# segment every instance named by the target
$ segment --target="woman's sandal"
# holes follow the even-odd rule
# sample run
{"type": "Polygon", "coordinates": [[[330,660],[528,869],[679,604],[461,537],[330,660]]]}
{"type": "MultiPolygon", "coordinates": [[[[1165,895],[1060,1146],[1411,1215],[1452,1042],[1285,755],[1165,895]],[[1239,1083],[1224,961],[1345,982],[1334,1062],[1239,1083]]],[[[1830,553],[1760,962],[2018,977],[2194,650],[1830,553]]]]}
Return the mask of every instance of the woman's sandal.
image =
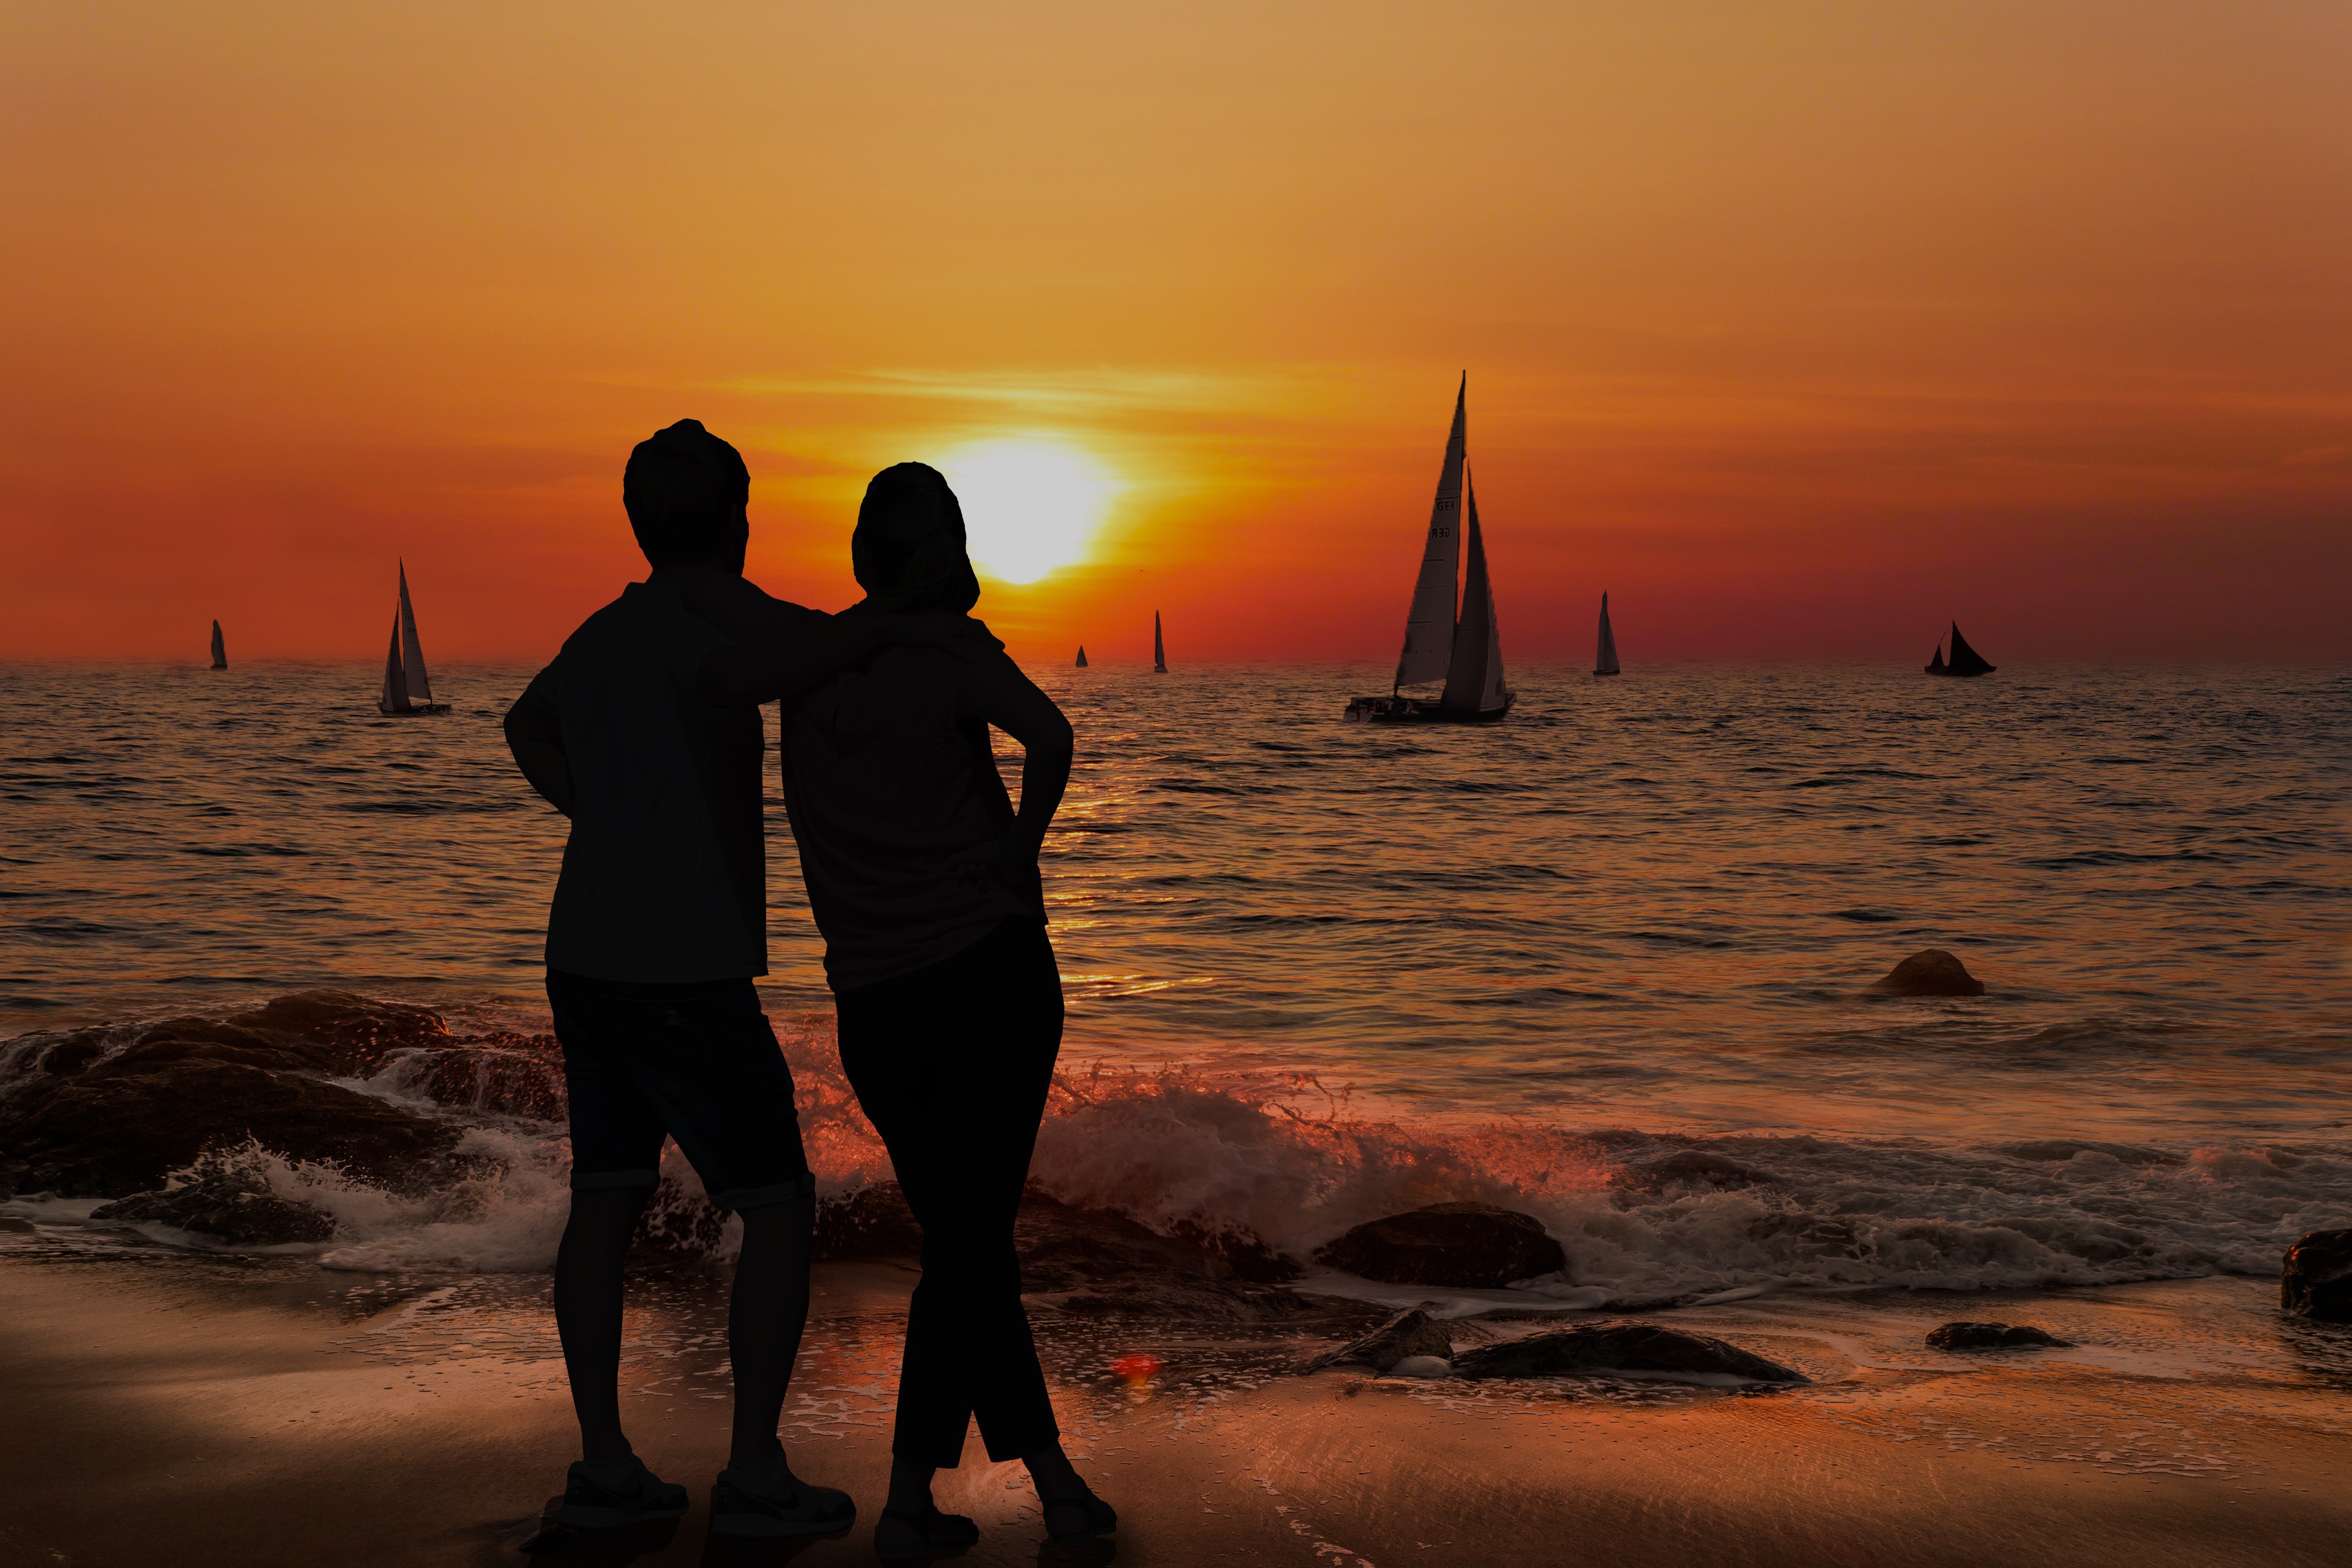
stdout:
{"type": "Polygon", "coordinates": [[[1115,1531],[1117,1524],[1116,1510],[1088,1489],[1082,1497],[1044,1501],[1044,1522],[1052,1540],[1063,1542],[1088,1541],[1115,1531]]]}
{"type": "Polygon", "coordinates": [[[877,1519],[874,1540],[877,1555],[885,1560],[901,1560],[952,1554],[970,1550],[981,1539],[978,1528],[970,1517],[947,1514],[933,1507],[918,1510],[884,1507],[877,1519]]]}

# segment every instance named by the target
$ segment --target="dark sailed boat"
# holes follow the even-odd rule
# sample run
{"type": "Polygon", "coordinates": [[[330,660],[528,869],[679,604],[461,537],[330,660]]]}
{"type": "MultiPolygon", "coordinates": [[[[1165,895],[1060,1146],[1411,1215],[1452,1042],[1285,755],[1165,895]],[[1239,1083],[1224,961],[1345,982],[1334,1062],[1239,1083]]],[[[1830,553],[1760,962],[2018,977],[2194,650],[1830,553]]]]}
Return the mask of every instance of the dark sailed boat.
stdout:
{"type": "Polygon", "coordinates": [[[228,668],[225,647],[225,642],[220,623],[215,619],[212,622],[211,641],[211,659],[210,668],[216,670],[228,668]]]}
{"type": "Polygon", "coordinates": [[[450,705],[435,701],[419,640],[403,563],[400,566],[397,606],[388,650],[383,690],[379,700],[379,711],[386,716],[446,713],[450,705]]]}
{"type": "Polygon", "coordinates": [[[1351,699],[1344,717],[1359,721],[1487,722],[1502,719],[1517,696],[1506,688],[1487,564],[1466,459],[1466,374],[1460,388],[1392,693],[1351,699]],[[1463,531],[1457,525],[1466,499],[1468,565],[1456,612],[1456,590],[1463,531]],[[1403,694],[1403,686],[1443,680],[1442,693],[1434,699],[1403,694]]]}
{"type": "Polygon", "coordinates": [[[1988,662],[1967,643],[1955,621],[1952,626],[1950,637],[1951,657],[1948,665],[1940,642],[1930,664],[1924,668],[1929,676],[1965,678],[1981,676],[1994,672],[1997,667],[1988,662]]]}

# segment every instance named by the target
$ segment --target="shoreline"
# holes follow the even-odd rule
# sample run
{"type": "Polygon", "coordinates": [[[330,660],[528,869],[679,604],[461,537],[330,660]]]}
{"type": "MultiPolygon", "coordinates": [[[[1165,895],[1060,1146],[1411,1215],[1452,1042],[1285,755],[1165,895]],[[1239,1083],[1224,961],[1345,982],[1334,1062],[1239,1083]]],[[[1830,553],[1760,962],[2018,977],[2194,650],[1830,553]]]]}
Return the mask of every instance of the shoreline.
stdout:
{"type": "MultiPolygon", "coordinates": [[[[1817,1380],[1803,1389],[1727,1393],[1601,1380],[1428,1384],[1343,1370],[1292,1376],[1296,1330],[1034,1312],[1072,1454],[1123,1515],[1115,1556],[1128,1564],[1218,1563],[1754,1564],[2320,1564],[2339,1562],[2352,1511],[2339,1481],[2352,1455],[2352,1331],[2265,1321],[2256,1281],[2210,1280],[2033,1293],[1893,1293],[1822,1311],[1769,1300],[1650,1316],[1800,1363],[1817,1380]],[[2080,1354],[1951,1362],[1886,1354],[1916,1323],[2023,1312],[2084,1338],[2080,1354]],[[1130,1390],[1106,1371],[1119,1349],[1148,1349],[1169,1363],[1153,1385],[1130,1390]]],[[[166,1542],[179,1563],[518,1563],[572,1450],[571,1416],[540,1277],[325,1277],[294,1260],[161,1254],[93,1260],[0,1254],[0,1450],[17,1495],[0,1536],[5,1563],[144,1563],[166,1542]]],[[[823,1264],[783,1435],[804,1475],[851,1488],[862,1523],[799,1554],[810,1567],[872,1561],[868,1531],[881,1496],[899,1313],[914,1275],[900,1264],[823,1264]]],[[[633,1293],[627,1413],[638,1447],[695,1501],[676,1532],[634,1557],[644,1563],[701,1562],[708,1480],[724,1457],[725,1380],[715,1272],[650,1276],[633,1293]]],[[[1037,1562],[1043,1531],[1020,1467],[987,1464],[975,1438],[939,1498],[984,1528],[971,1563],[1037,1562]]]]}

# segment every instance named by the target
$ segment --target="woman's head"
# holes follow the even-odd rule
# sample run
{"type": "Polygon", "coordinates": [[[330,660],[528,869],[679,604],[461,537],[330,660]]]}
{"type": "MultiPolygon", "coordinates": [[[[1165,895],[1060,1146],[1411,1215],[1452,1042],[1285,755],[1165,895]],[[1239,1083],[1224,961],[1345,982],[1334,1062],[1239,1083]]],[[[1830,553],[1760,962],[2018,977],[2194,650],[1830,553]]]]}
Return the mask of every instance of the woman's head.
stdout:
{"type": "Polygon", "coordinates": [[[980,588],[966,552],[965,525],[960,504],[942,475],[926,464],[908,462],[885,468],[870,481],[860,508],[851,546],[855,574],[872,608],[895,612],[968,612],[977,602],[980,588]]]}

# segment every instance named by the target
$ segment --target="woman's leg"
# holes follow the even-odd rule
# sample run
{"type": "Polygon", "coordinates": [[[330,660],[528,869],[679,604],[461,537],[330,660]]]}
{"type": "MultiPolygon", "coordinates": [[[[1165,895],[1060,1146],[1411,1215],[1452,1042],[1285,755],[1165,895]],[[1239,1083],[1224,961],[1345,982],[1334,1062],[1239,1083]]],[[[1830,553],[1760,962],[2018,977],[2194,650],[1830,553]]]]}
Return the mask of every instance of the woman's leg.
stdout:
{"type": "Polygon", "coordinates": [[[1054,1442],[1056,1429],[1019,1294],[1013,1226],[1058,1045],[1061,998],[1043,931],[1015,924],[922,974],[845,994],[839,1006],[842,1059],[863,1106],[888,1147],[903,1190],[925,1233],[924,1273],[910,1306],[893,1451],[910,1483],[916,1472],[957,1465],[970,1419],[978,1413],[992,1458],[1019,1458],[1054,1442]]]}

